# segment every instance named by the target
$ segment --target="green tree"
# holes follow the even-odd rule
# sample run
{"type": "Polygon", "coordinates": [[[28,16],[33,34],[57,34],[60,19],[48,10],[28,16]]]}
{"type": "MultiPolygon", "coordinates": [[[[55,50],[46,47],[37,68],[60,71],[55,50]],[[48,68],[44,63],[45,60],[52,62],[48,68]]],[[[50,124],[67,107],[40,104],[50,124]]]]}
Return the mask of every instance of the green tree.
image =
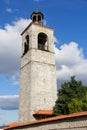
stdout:
{"type": "Polygon", "coordinates": [[[83,98],[82,99],[82,107],[83,111],[87,111],[87,90],[83,98]]]}
{"type": "Polygon", "coordinates": [[[79,100],[75,98],[74,97],[68,105],[69,112],[71,113],[83,111],[82,108],[82,100],[79,100]]]}
{"type": "Polygon", "coordinates": [[[58,98],[54,107],[54,111],[55,115],[59,115],[68,114],[74,112],[84,111],[83,110],[84,107],[81,107],[84,105],[80,105],[84,102],[85,108],[85,110],[87,110],[87,106],[86,108],[87,102],[87,96],[86,98],[87,87],[81,84],[83,83],[80,81],[75,80],[75,76],[72,76],[70,80],[71,81],[64,82],[61,86],[61,87],[58,91],[58,95],[57,93],[58,98]]]}

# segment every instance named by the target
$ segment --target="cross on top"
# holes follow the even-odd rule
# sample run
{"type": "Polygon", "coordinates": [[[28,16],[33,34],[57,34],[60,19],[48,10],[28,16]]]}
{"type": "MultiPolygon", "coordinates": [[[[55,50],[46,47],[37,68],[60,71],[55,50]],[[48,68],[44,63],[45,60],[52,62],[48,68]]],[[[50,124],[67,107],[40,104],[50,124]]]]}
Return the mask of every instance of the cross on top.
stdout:
{"type": "Polygon", "coordinates": [[[39,8],[37,8],[36,7],[35,12],[39,12],[39,8]]]}

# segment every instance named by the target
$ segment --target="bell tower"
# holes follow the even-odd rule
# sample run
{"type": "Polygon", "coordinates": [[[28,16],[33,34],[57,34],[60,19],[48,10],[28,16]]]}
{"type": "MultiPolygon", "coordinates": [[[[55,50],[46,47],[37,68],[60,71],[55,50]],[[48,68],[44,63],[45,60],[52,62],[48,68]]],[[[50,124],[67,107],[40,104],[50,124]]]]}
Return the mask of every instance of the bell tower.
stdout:
{"type": "Polygon", "coordinates": [[[37,10],[31,14],[31,17],[32,21],[29,25],[22,33],[22,55],[21,59],[20,76],[20,87],[19,106],[19,122],[25,122],[33,120],[35,120],[33,116],[34,113],[39,110],[52,110],[56,100],[57,87],[56,82],[56,74],[55,61],[54,42],[54,30],[43,25],[44,14],[37,10]]]}

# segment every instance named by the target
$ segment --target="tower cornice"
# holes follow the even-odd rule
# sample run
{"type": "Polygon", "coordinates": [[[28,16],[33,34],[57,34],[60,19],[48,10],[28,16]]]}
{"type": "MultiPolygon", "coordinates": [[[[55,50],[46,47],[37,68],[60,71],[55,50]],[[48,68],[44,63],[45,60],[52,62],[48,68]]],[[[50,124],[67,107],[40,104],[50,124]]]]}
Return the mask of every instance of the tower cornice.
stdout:
{"type": "Polygon", "coordinates": [[[55,31],[54,30],[53,28],[50,28],[46,26],[35,23],[31,22],[25,29],[21,34],[22,35],[33,25],[39,26],[45,28],[55,31]]]}

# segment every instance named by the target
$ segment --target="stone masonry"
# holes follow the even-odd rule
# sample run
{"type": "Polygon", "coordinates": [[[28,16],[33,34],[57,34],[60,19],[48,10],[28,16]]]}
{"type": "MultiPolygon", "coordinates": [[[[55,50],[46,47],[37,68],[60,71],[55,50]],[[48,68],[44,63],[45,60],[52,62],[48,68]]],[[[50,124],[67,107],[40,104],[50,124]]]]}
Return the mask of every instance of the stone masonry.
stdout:
{"type": "Polygon", "coordinates": [[[37,111],[40,110],[52,110],[56,100],[57,91],[56,80],[56,73],[55,62],[54,43],[53,29],[49,28],[33,23],[24,31],[24,32],[22,35],[22,53],[23,55],[24,48],[24,44],[26,35],[29,35],[29,51],[21,58],[21,62],[20,79],[20,90],[19,109],[19,122],[24,122],[34,120],[33,114],[37,111]],[[47,37],[48,51],[39,50],[38,47],[38,34],[40,33],[42,32],[47,35],[47,37]]]}

